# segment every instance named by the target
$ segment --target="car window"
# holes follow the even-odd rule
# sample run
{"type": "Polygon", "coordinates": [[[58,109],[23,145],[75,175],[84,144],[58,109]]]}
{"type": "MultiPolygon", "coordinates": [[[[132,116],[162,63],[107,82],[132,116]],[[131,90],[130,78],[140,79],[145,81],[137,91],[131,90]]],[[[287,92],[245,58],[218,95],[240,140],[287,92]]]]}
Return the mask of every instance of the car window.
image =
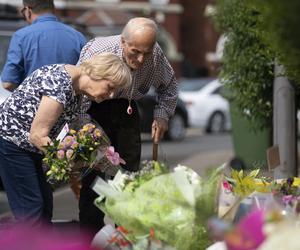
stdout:
{"type": "Polygon", "coordinates": [[[180,81],[179,86],[179,91],[186,92],[188,92],[197,91],[201,89],[205,86],[210,82],[213,80],[210,78],[204,78],[202,79],[198,79],[184,80],[180,81]]]}
{"type": "Polygon", "coordinates": [[[223,90],[223,87],[221,86],[217,88],[211,93],[213,94],[217,94],[221,95],[223,90]]]}

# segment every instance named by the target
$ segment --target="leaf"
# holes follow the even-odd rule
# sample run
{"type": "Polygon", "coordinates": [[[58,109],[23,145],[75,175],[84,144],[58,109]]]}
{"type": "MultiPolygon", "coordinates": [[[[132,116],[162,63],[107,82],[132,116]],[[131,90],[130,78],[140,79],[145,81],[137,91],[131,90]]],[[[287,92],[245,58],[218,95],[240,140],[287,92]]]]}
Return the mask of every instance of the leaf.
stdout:
{"type": "Polygon", "coordinates": [[[251,171],[249,175],[251,175],[249,176],[254,178],[259,174],[260,170],[261,169],[258,169],[251,171]]]}

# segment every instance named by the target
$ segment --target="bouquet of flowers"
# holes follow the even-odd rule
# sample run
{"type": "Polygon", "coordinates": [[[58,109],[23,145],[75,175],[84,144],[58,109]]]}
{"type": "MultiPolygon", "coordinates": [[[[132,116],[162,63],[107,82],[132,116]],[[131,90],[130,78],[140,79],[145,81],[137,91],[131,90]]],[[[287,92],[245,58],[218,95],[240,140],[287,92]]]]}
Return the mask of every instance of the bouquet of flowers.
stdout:
{"type": "Polygon", "coordinates": [[[111,218],[119,226],[123,226],[129,232],[126,236],[131,242],[135,242],[141,237],[148,234],[152,228],[157,239],[172,247],[179,250],[200,249],[205,249],[210,243],[206,228],[206,220],[216,213],[216,199],[218,187],[221,177],[221,170],[218,169],[211,173],[206,179],[202,179],[199,175],[189,168],[184,166],[177,166],[173,171],[169,171],[164,164],[156,162],[147,162],[140,172],[134,173],[123,173],[119,171],[113,180],[107,183],[99,178],[92,188],[101,196],[95,200],[95,204],[111,218]]]}
{"type": "Polygon", "coordinates": [[[231,170],[231,176],[226,179],[223,183],[223,188],[229,193],[231,193],[240,199],[240,202],[249,198],[255,201],[256,207],[260,208],[264,208],[266,204],[270,203],[269,200],[274,200],[277,204],[277,205],[290,210],[297,214],[300,213],[300,178],[296,177],[292,177],[285,179],[281,179],[271,180],[270,178],[262,177],[258,177],[259,169],[251,171],[247,176],[241,169],[241,171],[231,170]],[[264,202],[259,202],[258,198],[263,196],[266,198],[264,202]],[[266,203],[264,204],[258,204],[260,203],[266,203]],[[270,198],[272,195],[272,199],[270,198]]]}
{"type": "Polygon", "coordinates": [[[78,172],[85,168],[87,172],[82,172],[84,176],[89,170],[94,169],[113,175],[118,171],[120,163],[125,164],[125,162],[114,149],[110,144],[110,140],[100,126],[97,126],[93,123],[88,123],[84,125],[77,131],[73,129],[67,130],[66,136],[60,140],[56,139],[50,144],[46,146],[46,153],[43,161],[49,168],[46,174],[51,181],[67,181],[69,178],[71,173],[78,172]]]}
{"type": "Polygon", "coordinates": [[[231,172],[231,176],[226,178],[227,180],[223,182],[223,184],[224,188],[231,192],[232,192],[242,198],[244,198],[248,196],[252,193],[256,191],[259,192],[269,192],[271,191],[271,187],[270,182],[267,178],[261,177],[259,179],[258,175],[260,171],[259,169],[256,169],[247,174],[242,170],[238,171],[236,170],[232,170],[231,172]]]}

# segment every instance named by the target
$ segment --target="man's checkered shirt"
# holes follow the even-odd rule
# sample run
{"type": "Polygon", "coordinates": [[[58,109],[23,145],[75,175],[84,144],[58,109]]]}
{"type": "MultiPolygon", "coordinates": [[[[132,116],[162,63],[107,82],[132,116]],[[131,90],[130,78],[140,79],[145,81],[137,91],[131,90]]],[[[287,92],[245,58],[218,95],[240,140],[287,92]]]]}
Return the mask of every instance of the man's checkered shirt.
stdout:
{"type": "MultiPolygon", "coordinates": [[[[132,84],[129,88],[123,89],[116,93],[114,98],[139,99],[144,96],[152,85],[156,88],[158,96],[158,104],[155,108],[154,113],[154,118],[163,118],[168,120],[170,116],[174,114],[178,96],[177,82],[173,70],[157,42],[154,47],[152,55],[147,57],[141,68],[136,70],[132,71],[132,84]],[[130,95],[132,90],[132,96],[130,95]]],[[[86,44],[82,50],[78,64],[80,64],[84,61],[90,58],[95,54],[99,54],[105,52],[112,52],[122,58],[121,35],[116,36],[100,37],[91,40],[86,44]]]]}

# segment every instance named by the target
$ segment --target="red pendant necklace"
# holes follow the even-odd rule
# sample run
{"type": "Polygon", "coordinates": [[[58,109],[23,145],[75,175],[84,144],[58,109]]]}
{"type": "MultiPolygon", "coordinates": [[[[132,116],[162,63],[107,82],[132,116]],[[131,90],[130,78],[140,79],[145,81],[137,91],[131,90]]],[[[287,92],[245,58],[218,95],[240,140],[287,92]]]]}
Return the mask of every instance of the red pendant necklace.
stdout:
{"type": "Polygon", "coordinates": [[[133,110],[131,106],[132,96],[133,98],[134,84],[134,76],[132,79],[132,84],[130,94],[128,97],[128,101],[127,114],[130,115],[133,113],[133,110]]]}
{"type": "Polygon", "coordinates": [[[130,115],[132,114],[133,110],[131,106],[131,100],[129,100],[129,104],[127,110],[127,114],[130,115]]]}

